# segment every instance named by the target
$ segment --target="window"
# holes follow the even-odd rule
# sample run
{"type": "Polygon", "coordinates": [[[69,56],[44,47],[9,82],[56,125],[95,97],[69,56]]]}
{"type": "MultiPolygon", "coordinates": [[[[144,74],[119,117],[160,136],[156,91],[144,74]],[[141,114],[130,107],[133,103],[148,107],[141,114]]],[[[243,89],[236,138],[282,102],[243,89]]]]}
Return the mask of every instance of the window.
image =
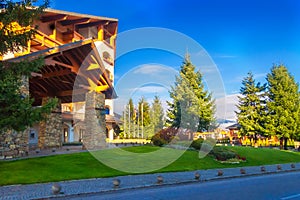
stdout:
{"type": "Polygon", "coordinates": [[[64,142],[68,142],[68,128],[64,128],[64,142]]]}
{"type": "Polygon", "coordinates": [[[104,111],[105,115],[109,115],[110,113],[110,107],[106,105],[104,109],[104,111]]]}
{"type": "Polygon", "coordinates": [[[84,130],[82,129],[80,129],[79,132],[79,142],[82,142],[83,134],[84,134],[84,130]]]}
{"type": "Polygon", "coordinates": [[[34,130],[30,130],[30,139],[35,139],[35,131],[34,130]]]}

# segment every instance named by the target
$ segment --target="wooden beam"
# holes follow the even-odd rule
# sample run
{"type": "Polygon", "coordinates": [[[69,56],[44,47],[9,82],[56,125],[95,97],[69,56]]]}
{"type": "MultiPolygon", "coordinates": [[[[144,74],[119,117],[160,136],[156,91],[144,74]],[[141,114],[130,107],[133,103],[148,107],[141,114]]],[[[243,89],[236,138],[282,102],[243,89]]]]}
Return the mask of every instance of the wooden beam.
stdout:
{"type": "Polygon", "coordinates": [[[108,84],[104,77],[102,76],[105,74],[101,74],[100,77],[101,81],[102,80],[105,85],[109,85],[108,84]]]}
{"type": "Polygon", "coordinates": [[[34,77],[42,77],[42,74],[34,72],[31,72],[31,76],[34,77]]]}
{"type": "Polygon", "coordinates": [[[67,15],[63,14],[56,14],[58,15],[43,16],[42,16],[40,20],[44,23],[54,21],[60,20],[67,19],[67,15]]]}
{"type": "Polygon", "coordinates": [[[35,90],[32,92],[40,97],[46,97],[49,95],[46,93],[42,92],[35,90]]]}
{"type": "MultiPolygon", "coordinates": [[[[34,81],[34,86],[37,87],[38,87],[38,91],[41,91],[39,92],[44,91],[46,94],[48,92],[48,88],[47,90],[41,83],[35,82],[34,81]]],[[[31,83],[31,80],[30,81],[31,83]]]]}
{"type": "Polygon", "coordinates": [[[62,97],[76,95],[84,94],[88,92],[88,90],[84,89],[78,89],[74,90],[69,90],[57,92],[57,94],[56,94],[58,97],[62,97]]]}
{"type": "Polygon", "coordinates": [[[94,22],[83,24],[76,25],[76,26],[78,29],[85,28],[93,26],[105,25],[104,24],[108,22],[106,21],[97,21],[95,22],[94,22]]]}
{"type": "Polygon", "coordinates": [[[68,20],[60,21],[60,22],[62,26],[66,26],[74,24],[88,23],[90,22],[90,18],[81,18],[79,19],[72,20],[68,20]]]}
{"type": "Polygon", "coordinates": [[[55,64],[71,69],[71,72],[78,73],[78,70],[80,70],[76,67],[68,64],[53,60],[54,59],[46,59],[45,61],[45,65],[55,65],[55,64]]]}
{"type": "Polygon", "coordinates": [[[67,75],[71,73],[72,73],[70,69],[68,68],[69,69],[58,70],[60,71],[55,71],[48,73],[46,73],[42,74],[42,78],[46,78],[57,77],[67,75]]]}

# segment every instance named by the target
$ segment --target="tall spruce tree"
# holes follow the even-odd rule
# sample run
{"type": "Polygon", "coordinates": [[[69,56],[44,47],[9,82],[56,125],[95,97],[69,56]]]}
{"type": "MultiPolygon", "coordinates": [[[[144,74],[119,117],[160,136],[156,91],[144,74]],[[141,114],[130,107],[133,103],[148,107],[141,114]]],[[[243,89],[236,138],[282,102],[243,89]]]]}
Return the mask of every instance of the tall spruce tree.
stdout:
{"type": "Polygon", "coordinates": [[[139,100],[138,105],[138,125],[141,130],[139,132],[140,136],[144,137],[142,138],[147,138],[148,136],[153,135],[153,130],[151,127],[150,110],[150,106],[145,97],[143,97],[139,100]]]}
{"type": "Polygon", "coordinates": [[[164,112],[161,101],[160,100],[158,96],[155,96],[155,97],[152,104],[151,113],[150,111],[151,117],[151,123],[153,127],[153,133],[156,133],[163,128],[164,124],[164,112]]]}
{"type": "Polygon", "coordinates": [[[299,119],[300,99],[299,92],[299,88],[292,75],[288,71],[286,67],[282,65],[274,65],[271,70],[271,72],[267,75],[268,87],[268,100],[267,104],[268,110],[268,128],[270,132],[279,137],[284,143],[284,148],[287,149],[287,142],[289,138],[293,139],[299,137],[299,119]]]}
{"type": "Polygon", "coordinates": [[[139,124],[143,126],[148,126],[150,123],[150,106],[149,104],[143,96],[139,101],[138,104],[138,116],[139,124]]]}
{"type": "MultiPolygon", "coordinates": [[[[24,84],[24,80],[28,80],[32,72],[38,71],[43,65],[43,59],[41,58],[36,60],[26,61],[26,60],[16,63],[5,61],[0,61],[0,133],[10,129],[18,131],[24,131],[26,128],[43,119],[44,114],[50,112],[57,102],[56,100],[51,100],[44,106],[33,108],[32,104],[34,100],[24,93],[22,86],[24,84]]],[[[48,3],[47,0],[41,7],[32,7],[34,0],[26,0],[21,3],[14,3],[14,1],[6,0],[0,0],[1,6],[5,7],[0,14],[0,57],[2,57],[8,53],[15,53],[27,47],[28,41],[33,37],[36,30],[35,28],[30,29],[27,27],[32,26],[34,20],[41,14],[48,3]]]]}
{"type": "Polygon", "coordinates": [[[237,107],[239,111],[236,113],[238,118],[238,122],[241,126],[240,133],[246,136],[252,136],[256,143],[257,139],[257,134],[263,135],[265,132],[265,120],[266,104],[265,99],[266,84],[262,85],[259,81],[257,84],[251,72],[249,72],[247,76],[243,79],[242,84],[240,91],[241,96],[238,97],[239,101],[237,107]]]}
{"type": "Polygon", "coordinates": [[[167,125],[174,127],[178,127],[185,128],[189,129],[193,131],[207,131],[210,127],[214,121],[214,116],[215,106],[210,93],[205,90],[202,80],[202,75],[199,71],[195,71],[195,66],[191,62],[190,57],[187,53],[180,71],[179,76],[176,76],[176,81],[174,85],[169,92],[173,102],[167,102],[169,107],[167,113],[167,125]]]}
{"type": "Polygon", "coordinates": [[[129,137],[133,136],[134,129],[134,125],[136,117],[135,109],[134,106],[132,98],[130,98],[126,106],[125,105],[125,110],[123,112],[123,126],[124,134],[126,134],[125,137],[129,137]]]}

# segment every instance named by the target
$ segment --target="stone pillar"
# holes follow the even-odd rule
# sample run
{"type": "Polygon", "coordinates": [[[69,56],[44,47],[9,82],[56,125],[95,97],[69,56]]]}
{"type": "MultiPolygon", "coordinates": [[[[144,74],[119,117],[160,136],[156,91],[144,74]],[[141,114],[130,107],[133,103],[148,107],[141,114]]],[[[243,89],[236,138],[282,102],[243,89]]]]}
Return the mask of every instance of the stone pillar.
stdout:
{"type": "Polygon", "coordinates": [[[84,134],[83,137],[83,147],[84,149],[93,150],[104,148],[106,146],[105,125],[106,124],[105,119],[105,111],[104,107],[105,103],[105,95],[101,93],[96,93],[95,91],[91,91],[86,94],[85,116],[85,125],[86,129],[84,134]]]}
{"type": "MultiPolygon", "coordinates": [[[[40,125],[38,137],[38,147],[41,149],[53,148],[57,148],[62,146],[63,122],[62,121],[61,103],[59,100],[56,108],[53,109],[51,113],[47,116],[45,120],[40,122],[40,125]]],[[[43,106],[48,100],[48,98],[43,98],[42,103],[43,106]]]]}
{"type": "Polygon", "coordinates": [[[108,129],[108,134],[109,140],[113,140],[114,138],[114,130],[111,126],[109,130],[108,129]]]}

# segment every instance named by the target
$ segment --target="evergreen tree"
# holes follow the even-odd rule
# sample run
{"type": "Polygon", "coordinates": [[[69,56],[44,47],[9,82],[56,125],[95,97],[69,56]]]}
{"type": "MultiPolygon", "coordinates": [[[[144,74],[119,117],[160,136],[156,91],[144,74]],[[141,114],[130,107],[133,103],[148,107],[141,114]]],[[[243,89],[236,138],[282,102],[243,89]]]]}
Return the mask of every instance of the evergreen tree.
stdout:
{"type": "Polygon", "coordinates": [[[287,149],[287,140],[290,139],[297,138],[299,135],[299,113],[300,103],[299,88],[292,75],[288,71],[286,67],[282,65],[274,65],[271,70],[271,72],[267,75],[268,87],[269,90],[268,95],[268,100],[267,104],[268,110],[268,128],[270,132],[277,136],[284,141],[284,148],[287,149]]]}
{"type": "Polygon", "coordinates": [[[149,104],[143,96],[138,103],[138,116],[139,124],[143,126],[147,126],[151,123],[150,118],[150,106],[149,104]]]}
{"type": "Polygon", "coordinates": [[[125,110],[123,112],[123,126],[124,134],[126,134],[125,137],[129,137],[132,136],[133,131],[134,127],[135,119],[136,115],[134,106],[132,98],[130,98],[126,106],[125,105],[125,110]]]}
{"type": "Polygon", "coordinates": [[[153,127],[153,133],[156,133],[162,129],[164,124],[164,113],[162,105],[160,100],[158,96],[155,96],[155,97],[152,104],[151,113],[151,123],[153,127]]]}
{"type": "Polygon", "coordinates": [[[176,80],[175,85],[171,87],[170,96],[173,100],[173,102],[167,102],[169,106],[167,113],[167,124],[173,127],[177,127],[185,128],[189,129],[193,131],[207,131],[213,123],[214,119],[214,113],[215,109],[214,102],[212,99],[211,94],[206,91],[202,82],[202,75],[199,71],[195,72],[195,66],[191,63],[189,55],[187,54],[181,67],[179,76],[176,76],[176,80]]]}
{"type": "Polygon", "coordinates": [[[139,101],[138,104],[138,122],[137,122],[139,129],[140,127],[139,133],[143,138],[147,138],[148,136],[153,134],[151,129],[150,112],[150,106],[149,104],[143,96],[139,101]]]}
{"type": "MultiPolygon", "coordinates": [[[[57,102],[56,100],[53,100],[41,107],[32,108],[32,104],[34,100],[24,93],[24,89],[21,88],[24,83],[24,80],[28,80],[32,72],[38,71],[43,65],[43,58],[30,61],[25,60],[17,63],[15,63],[4,61],[0,61],[0,108],[1,106],[0,115],[0,130],[4,131],[9,129],[13,129],[17,131],[24,131],[26,128],[43,119],[44,114],[50,112],[57,102]]],[[[12,1],[4,0],[0,0],[1,5],[6,8],[0,13],[0,57],[3,57],[7,53],[14,53],[26,48],[29,40],[33,37],[36,30],[26,28],[32,25],[34,20],[42,13],[43,9],[47,6],[47,2],[43,5],[39,7],[32,7],[32,0],[27,0],[20,4],[17,4],[12,1]],[[16,27],[18,27],[18,31],[16,31],[16,27]],[[29,6],[32,9],[28,9],[29,6]]]]}
{"type": "Polygon", "coordinates": [[[128,105],[129,114],[129,118],[132,123],[135,119],[136,115],[134,106],[132,98],[130,98],[127,107],[128,105]]]}
{"type": "Polygon", "coordinates": [[[240,111],[236,112],[239,124],[241,125],[240,133],[247,136],[251,135],[254,139],[256,143],[257,139],[257,134],[263,135],[265,132],[265,115],[266,107],[265,96],[266,84],[262,85],[259,82],[256,84],[252,73],[250,71],[247,76],[243,79],[242,84],[240,91],[241,96],[238,97],[239,101],[237,107],[240,111]]]}

